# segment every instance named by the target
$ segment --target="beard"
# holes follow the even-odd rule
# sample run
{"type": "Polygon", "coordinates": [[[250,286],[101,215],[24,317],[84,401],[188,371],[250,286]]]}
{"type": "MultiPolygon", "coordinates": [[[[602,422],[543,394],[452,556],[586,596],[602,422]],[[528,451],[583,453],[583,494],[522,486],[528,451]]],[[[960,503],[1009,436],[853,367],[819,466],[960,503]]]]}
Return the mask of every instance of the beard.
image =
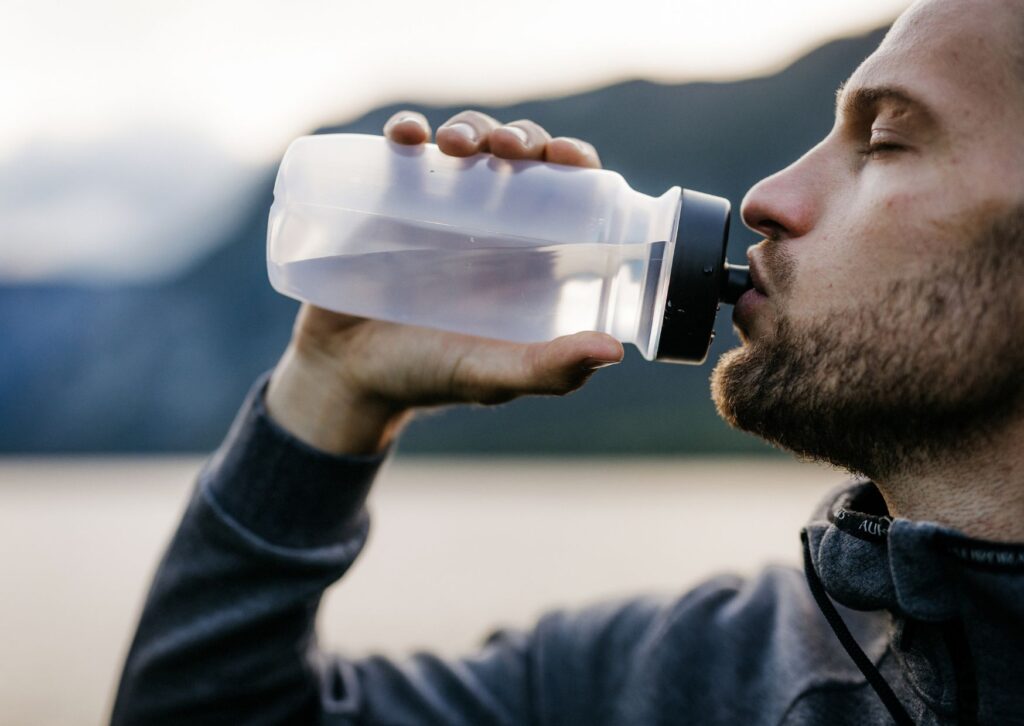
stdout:
{"type": "MultiPolygon", "coordinates": [[[[1024,326],[1024,209],[1022,205],[974,234],[963,252],[940,259],[926,272],[890,283],[880,299],[863,300],[857,308],[843,309],[812,323],[790,321],[778,307],[774,332],[724,354],[712,372],[712,395],[719,413],[731,426],[756,435],[806,460],[827,463],[878,481],[963,455],[1021,414],[1024,349],[1021,333],[1024,326]]],[[[773,279],[777,265],[784,279],[794,271],[781,245],[764,257],[773,279]]]]}

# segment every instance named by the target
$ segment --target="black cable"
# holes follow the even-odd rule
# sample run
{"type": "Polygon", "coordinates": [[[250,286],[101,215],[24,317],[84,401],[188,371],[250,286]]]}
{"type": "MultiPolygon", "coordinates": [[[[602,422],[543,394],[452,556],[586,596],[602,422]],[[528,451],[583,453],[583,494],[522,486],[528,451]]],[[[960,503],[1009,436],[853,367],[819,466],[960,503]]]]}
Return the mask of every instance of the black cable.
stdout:
{"type": "Polygon", "coordinates": [[[800,534],[803,543],[805,575],[812,594],[820,609],[838,639],[881,700],[898,726],[915,726],[914,722],[885,679],[857,643],[830,599],[812,563],[808,534],[805,528],[800,534]]]}

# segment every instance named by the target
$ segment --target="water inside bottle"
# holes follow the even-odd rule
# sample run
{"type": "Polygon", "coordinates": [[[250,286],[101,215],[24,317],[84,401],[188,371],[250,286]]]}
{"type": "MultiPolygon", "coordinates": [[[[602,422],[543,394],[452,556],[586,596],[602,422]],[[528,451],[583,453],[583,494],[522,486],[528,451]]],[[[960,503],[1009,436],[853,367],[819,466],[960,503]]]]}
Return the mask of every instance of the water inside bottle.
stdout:
{"type": "Polygon", "coordinates": [[[278,240],[286,240],[287,249],[300,250],[299,258],[270,265],[273,285],[281,291],[324,308],[360,316],[520,342],[537,342],[585,330],[602,330],[625,342],[648,343],[635,340],[658,284],[665,242],[610,244],[596,242],[564,243],[466,230],[443,224],[407,220],[344,210],[292,205],[277,212],[278,240]]]}

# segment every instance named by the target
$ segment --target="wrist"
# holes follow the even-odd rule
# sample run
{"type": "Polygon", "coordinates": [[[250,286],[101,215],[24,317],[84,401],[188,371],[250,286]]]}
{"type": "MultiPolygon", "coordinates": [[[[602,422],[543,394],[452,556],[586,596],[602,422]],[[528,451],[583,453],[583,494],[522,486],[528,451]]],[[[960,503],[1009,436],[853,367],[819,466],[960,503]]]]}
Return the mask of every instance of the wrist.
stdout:
{"type": "Polygon", "coordinates": [[[380,452],[395,439],[412,416],[412,409],[402,408],[354,390],[343,375],[340,361],[316,359],[303,355],[290,344],[272,373],[265,394],[265,405],[268,413],[275,422],[302,441],[319,450],[336,455],[347,454],[366,455],[380,452]]]}

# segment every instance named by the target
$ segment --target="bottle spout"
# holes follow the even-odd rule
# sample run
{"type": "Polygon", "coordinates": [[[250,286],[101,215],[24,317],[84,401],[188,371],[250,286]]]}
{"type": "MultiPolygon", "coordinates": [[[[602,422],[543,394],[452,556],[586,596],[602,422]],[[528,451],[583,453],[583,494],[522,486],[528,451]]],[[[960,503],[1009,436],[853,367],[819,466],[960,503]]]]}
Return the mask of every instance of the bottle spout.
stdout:
{"type": "Polygon", "coordinates": [[[724,267],[724,273],[721,278],[719,297],[720,301],[727,304],[734,305],[745,292],[753,288],[753,283],[748,267],[726,263],[724,267]]]}

